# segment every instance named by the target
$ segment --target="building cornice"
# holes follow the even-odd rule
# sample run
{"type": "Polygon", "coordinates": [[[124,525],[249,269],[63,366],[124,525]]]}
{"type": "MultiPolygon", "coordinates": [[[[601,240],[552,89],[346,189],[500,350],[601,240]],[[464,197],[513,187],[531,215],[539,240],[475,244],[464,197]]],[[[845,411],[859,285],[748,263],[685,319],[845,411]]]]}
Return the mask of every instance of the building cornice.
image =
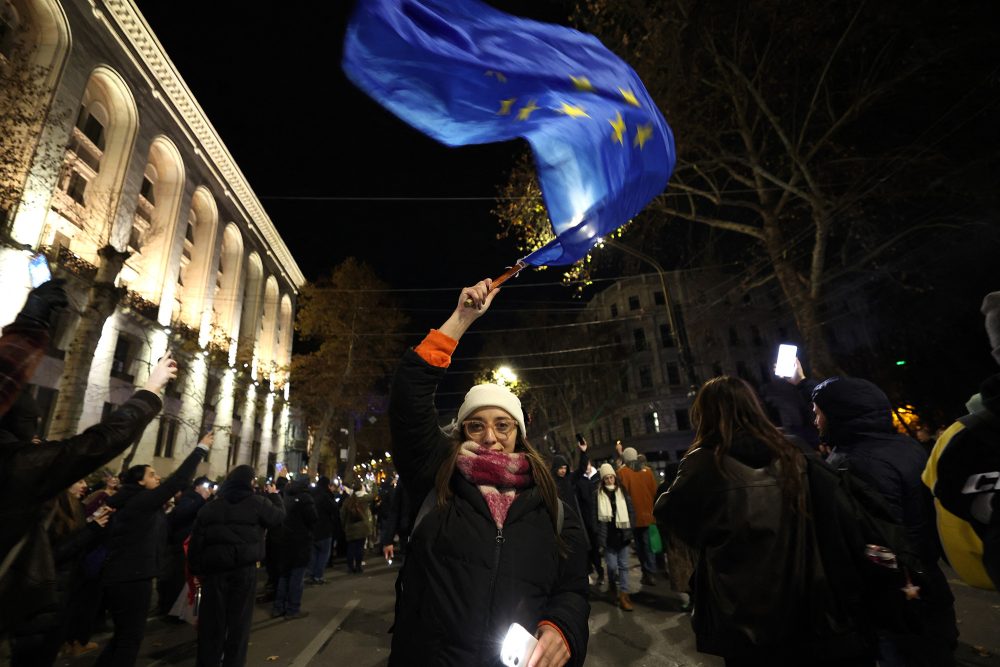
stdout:
{"type": "Polygon", "coordinates": [[[171,105],[194,139],[193,151],[216,168],[226,187],[226,195],[240,204],[249,217],[250,231],[255,232],[266,245],[266,254],[273,258],[289,283],[297,290],[303,286],[306,280],[293,257],[234,159],[146,21],[132,0],[103,0],[102,5],[110,14],[154,78],[156,87],[152,92],[153,96],[171,105]]]}

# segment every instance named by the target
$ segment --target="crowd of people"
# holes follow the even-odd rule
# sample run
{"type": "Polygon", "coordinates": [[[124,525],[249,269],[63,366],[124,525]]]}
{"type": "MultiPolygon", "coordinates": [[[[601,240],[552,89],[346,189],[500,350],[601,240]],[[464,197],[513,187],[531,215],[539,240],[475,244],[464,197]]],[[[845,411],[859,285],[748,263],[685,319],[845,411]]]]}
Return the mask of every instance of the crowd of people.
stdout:
{"type": "MultiPolygon", "coordinates": [[[[244,665],[255,605],[269,605],[271,619],[295,620],[310,614],[303,606],[306,588],[324,586],[333,559],[343,555],[347,574],[361,574],[370,556],[405,558],[398,574],[389,664],[473,665],[497,664],[496,647],[515,622],[536,637],[525,664],[540,667],[583,664],[588,653],[590,601],[606,587],[609,601],[626,613],[633,610],[632,555],[645,588],[667,579],[681,610],[689,610],[698,650],[724,657],[726,665],[933,666],[953,665],[959,627],[942,559],[971,585],[995,590],[1000,574],[997,513],[1000,374],[988,376],[963,417],[936,438],[913,438],[895,429],[890,400],[874,383],[854,377],[807,378],[800,364],[795,375],[758,391],[741,379],[722,376],[703,383],[692,404],[693,441],[681,461],[665,469],[659,479],[641,452],[621,445],[604,461],[592,461],[593,450],[580,434],[574,452],[544,453],[531,444],[521,399],[502,385],[472,386],[451,424],[443,428],[433,397],[463,333],[487,312],[499,292],[486,280],[463,290],[450,317],[404,356],[392,381],[389,414],[396,479],[378,485],[293,475],[280,467],[265,483],[249,465],[238,465],[215,481],[203,474],[215,439],[209,432],[166,478],[150,464],[130,465],[117,474],[105,467],[134,444],[162,407],[161,394],[179,371],[169,351],[154,365],[144,386],[99,423],[62,442],[40,440],[37,408],[24,388],[48,342],[50,320],[67,299],[58,279],[33,289],[22,311],[0,336],[0,554],[0,625],[12,665],[52,665],[57,658],[99,651],[96,665],[135,665],[151,608],[174,623],[197,622],[197,665],[244,665]],[[112,635],[101,647],[92,639],[107,621],[112,635]],[[268,576],[258,595],[258,569],[268,576]]],[[[994,355],[1000,363],[1000,292],[982,304],[994,355]]]]}

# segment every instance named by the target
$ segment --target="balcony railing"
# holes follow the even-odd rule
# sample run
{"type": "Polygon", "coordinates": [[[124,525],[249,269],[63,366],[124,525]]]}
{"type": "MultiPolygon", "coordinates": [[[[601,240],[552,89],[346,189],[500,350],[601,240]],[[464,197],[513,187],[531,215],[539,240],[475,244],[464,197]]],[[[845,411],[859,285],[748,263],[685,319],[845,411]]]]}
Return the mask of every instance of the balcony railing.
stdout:
{"type": "Polygon", "coordinates": [[[155,303],[144,298],[138,293],[132,290],[127,290],[123,296],[120,303],[124,307],[154,322],[157,320],[159,312],[159,304],[155,303]]]}
{"type": "Polygon", "coordinates": [[[73,253],[67,247],[59,246],[57,254],[51,246],[46,246],[41,249],[52,263],[68,273],[86,281],[91,281],[96,277],[97,267],[73,253]]]}

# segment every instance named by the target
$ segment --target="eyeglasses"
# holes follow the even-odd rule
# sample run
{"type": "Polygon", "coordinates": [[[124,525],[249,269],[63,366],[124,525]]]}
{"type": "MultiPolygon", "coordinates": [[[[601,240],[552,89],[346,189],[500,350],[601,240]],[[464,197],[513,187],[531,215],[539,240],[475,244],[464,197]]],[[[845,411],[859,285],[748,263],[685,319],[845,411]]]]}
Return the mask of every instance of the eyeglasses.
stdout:
{"type": "Polygon", "coordinates": [[[476,439],[484,437],[488,428],[492,428],[495,434],[502,437],[506,437],[516,430],[517,426],[517,422],[509,419],[499,419],[490,424],[480,420],[470,420],[463,422],[463,426],[468,437],[476,439]]]}

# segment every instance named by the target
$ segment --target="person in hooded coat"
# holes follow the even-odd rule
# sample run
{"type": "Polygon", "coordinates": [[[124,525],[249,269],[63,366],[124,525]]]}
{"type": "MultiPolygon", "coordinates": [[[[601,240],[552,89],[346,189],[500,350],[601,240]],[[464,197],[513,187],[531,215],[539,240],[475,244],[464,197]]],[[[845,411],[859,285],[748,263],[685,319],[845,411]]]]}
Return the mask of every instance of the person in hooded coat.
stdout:
{"type": "MultiPolygon", "coordinates": [[[[190,535],[195,518],[210,497],[212,484],[208,477],[201,476],[178,498],[173,508],[167,516],[168,531],[163,570],[157,578],[157,603],[160,614],[167,616],[185,585],[186,579],[185,575],[186,559],[184,548],[184,543],[190,535]]],[[[177,624],[184,621],[176,619],[177,624]]]]}
{"type": "Polygon", "coordinates": [[[114,635],[97,660],[97,666],[130,667],[135,664],[143,637],[152,594],[153,580],[162,572],[167,533],[167,520],[163,507],[173,496],[191,483],[197,468],[207,455],[214,440],[214,434],[208,433],[176,470],[163,481],[151,465],[134,465],[126,471],[121,489],[107,502],[116,511],[109,528],[108,555],[102,574],[105,600],[114,622],[114,635]]]}
{"type": "Polygon", "coordinates": [[[334,529],[336,524],[339,520],[339,509],[332,493],[330,479],[325,476],[319,476],[313,494],[318,518],[313,530],[313,549],[305,583],[314,585],[326,583],[324,576],[326,567],[329,560],[332,546],[334,529]]]}
{"type": "Polygon", "coordinates": [[[288,620],[307,616],[308,612],[300,611],[304,585],[304,577],[312,555],[313,541],[313,529],[318,519],[315,503],[305,478],[288,482],[284,492],[285,517],[282,526],[282,533],[279,551],[279,575],[271,614],[273,618],[283,616],[288,620]]]}
{"type": "Polygon", "coordinates": [[[958,634],[953,595],[938,562],[942,554],[936,531],[932,496],[921,480],[929,453],[913,439],[895,431],[891,418],[892,406],[884,392],[868,380],[845,377],[832,377],[817,385],[812,395],[817,426],[822,440],[833,449],[827,462],[836,467],[844,467],[877,490],[886,501],[894,520],[905,527],[909,543],[919,557],[924,569],[925,580],[921,591],[920,618],[922,629],[920,633],[894,636],[885,635],[880,640],[880,664],[890,667],[906,665],[924,665],[938,667],[953,665],[958,634]]]}
{"type": "Polygon", "coordinates": [[[191,573],[201,582],[202,598],[198,623],[197,667],[239,667],[245,664],[256,588],[257,563],[263,559],[265,531],[281,524],[285,515],[283,503],[274,486],[268,485],[265,496],[254,494],[255,473],[250,465],[239,465],[231,471],[219,490],[216,499],[206,504],[198,513],[191,532],[188,554],[191,573]]]}

